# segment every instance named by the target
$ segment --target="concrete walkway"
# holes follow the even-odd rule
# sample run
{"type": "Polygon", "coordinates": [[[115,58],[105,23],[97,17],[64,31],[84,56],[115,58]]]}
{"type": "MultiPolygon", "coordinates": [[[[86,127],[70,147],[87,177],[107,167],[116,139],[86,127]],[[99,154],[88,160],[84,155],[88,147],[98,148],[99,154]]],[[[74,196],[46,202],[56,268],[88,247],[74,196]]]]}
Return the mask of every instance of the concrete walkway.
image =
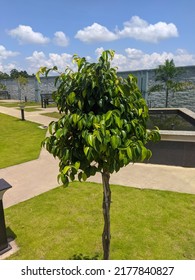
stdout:
{"type": "MultiPolygon", "coordinates": [[[[58,186],[57,177],[58,173],[58,161],[54,159],[52,155],[48,153],[45,149],[42,149],[40,155],[38,159],[17,165],[1,169],[0,170],[0,178],[2,178],[12,185],[12,189],[11,189],[4,194],[3,203],[5,208],[18,203],[26,200],[32,197],[58,186]]],[[[46,126],[52,121],[56,119],[41,115],[41,113],[58,111],[56,108],[40,108],[41,111],[25,112],[25,120],[35,122],[41,125],[46,126]]],[[[0,113],[2,113],[19,118],[21,118],[21,111],[15,108],[11,108],[0,106],[0,113]]]]}
{"type": "MultiPolygon", "coordinates": [[[[4,207],[8,207],[35,196],[58,186],[57,180],[58,170],[58,160],[55,160],[46,150],[42,149],[40,155],[39,159],[3,169],[0,169],[0,178],[3,178],[10,183],[13,187],[5,193],[3,201],[4,203],[4,207]]],[[[114,184],[144,188],[174,191],[195,194],[195,168],[188,168],[169,166],[146,164],[130,164],[117,173],[111,175],[111,183],[114,184]]],[[[47,126],[52,120],[57,120],[44,116],[40,115],[40,113],[47,112],[52,112],[56,110],[55,108],[46,108],[41,111],[29,112],[25,112],[25,119],[31,121],[47,126]]],[[[20,118],[20,111],[14,108],[8,108],[0,106],[0,112],[20,118]]],[[[101,182],[101,177],[99,174],[91,178],[87,181],[101,182]]]]}

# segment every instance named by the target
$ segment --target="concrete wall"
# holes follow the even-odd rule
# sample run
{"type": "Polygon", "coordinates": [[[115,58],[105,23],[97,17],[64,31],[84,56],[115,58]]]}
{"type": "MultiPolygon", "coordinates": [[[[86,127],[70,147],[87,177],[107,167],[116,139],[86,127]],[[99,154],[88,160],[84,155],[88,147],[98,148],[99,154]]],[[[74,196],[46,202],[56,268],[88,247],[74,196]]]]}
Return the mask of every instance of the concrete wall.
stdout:
{"type": "Polygon", "coordinates": [[[146,146],[152,151],[152,156],[149,161],[149,163],[154,164],[158,164],[169,165],[187,167],[195,167],[195,156],[194,158],[195,150],[195,144],[194,142],[176,141],[159,141],[161,142],[147,144],[149,145],[146,146]]]}
{"type": "MultiPolygon", "coordinates": [[[[143,96],[147,101],[148,106],[151,108],[161,108],[165,107],[165,92],[154,92],[149,95],[148,94],[148,89],[155,84],[155,70],[153,69],[151,70],[147,70],[119,72],[118,74],[123,77],[125,77],[130,73],[131,73],[137,77],[138,81],[138,85],[140,89],[142,92],[143,96]]],[[[186,67],[182,67],[182,73],[179,77],[179,81],[188,81],[193,83],[194,84],[194,88],[193,89],[189,89],[184,92],[177,92],[173,94],[171,92],[168,99],[168,107],[173,108],[186,108],[191,110],[195,112],[195,66],[188,66],[186,67]]]]}
{"type": "Polygon", "coordinates": [[[50,93],[55,90],[54,81],[55,81],[55,77],[41,78],[41,83],[38,83],[38,82],[35,77],[29,77],[28,80],[27,84],[22,86],[17,82],[17,80],[12,79],[0,80],[1,83],[4,84],[11,97],[11,99],[20,100],[25,100],[26,97],[28,101],[35,101],[37,102],[41,100],[40,98],[40,94],[43,93],[50,93]]]}
{"type": "MultiPolygon", "coordinates": [[[[1,83],[6,85],[8,91],[12,99],[20,99],[24,100],[25,96],[29,101],[40,101],[40,93],[51,93],[55,89],[54,84],[55,77],[41,78],[41,84],[38,83],[35,77],[28,78],[28,84],[22,88],[18,84],[16,80],[9,79],[7,80],[0,80],[1,83]]],[[[148,94],[148,90],[155,82],[155,70],[153,69],[151,70],[144,70],[134,71],[118,72],[118,75],[124,77],[131,73],[137,77],[138,81],[138,86],[142,92],[143,96],[147,101],[148,106],[151,108],[158,108],[165,107],[165,92],[155,92],[149,95],[148,94]]],[[[168,107],[172,107],[187,108],[195,112],[195,87],[194,89],[190,89],[183,92],[178,92],[174,94],[170,94],[169,99],[168,107]]],[[[180,81],[189,81],[195,83],[195,66],[188,66],[183,68],[183,73],[180,77],[180,81]]]]}

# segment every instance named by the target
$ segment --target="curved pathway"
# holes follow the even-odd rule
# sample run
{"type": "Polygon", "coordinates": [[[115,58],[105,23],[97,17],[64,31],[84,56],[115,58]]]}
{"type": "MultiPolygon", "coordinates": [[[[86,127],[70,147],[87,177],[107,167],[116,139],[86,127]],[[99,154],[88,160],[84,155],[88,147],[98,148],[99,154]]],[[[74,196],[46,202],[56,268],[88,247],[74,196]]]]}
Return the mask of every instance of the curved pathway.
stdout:
{"type": "MultiPolygon", "coordinates": [[[[2,169],[0,169],[0,178],[3,178],[14,187],[5,193],[3,201],[5,208],[35,196],[58,186],[57,180],[58,168],[58,160],[55,160],[46,150],[42,149],[38,159],[21,164],[2,169]]],[[[146,164],[131,164],[126,167],[122,168],[119,172],[111,175],[111,183],[116,184],[141,188],[165,190],[181,192],[195,194],[195,168],[188,168],[169,166],[146,164]]],[[[40,111],[30,112],[25,112],[25,119],[31,121],[47,126],[53,120],[57,120],[44,116],[40,115],[40,113],[47,112],[52,112],[56,110],[55,108],[45,108],[40,111]]],[[[20,111],[14,108],[8,108],[0,106],[0,112],[5,114],[14,116],[20,118],[20,111]]],[[[99,174],[91,178],[87,181],[101,182],[101,177],[99,174]]]]}

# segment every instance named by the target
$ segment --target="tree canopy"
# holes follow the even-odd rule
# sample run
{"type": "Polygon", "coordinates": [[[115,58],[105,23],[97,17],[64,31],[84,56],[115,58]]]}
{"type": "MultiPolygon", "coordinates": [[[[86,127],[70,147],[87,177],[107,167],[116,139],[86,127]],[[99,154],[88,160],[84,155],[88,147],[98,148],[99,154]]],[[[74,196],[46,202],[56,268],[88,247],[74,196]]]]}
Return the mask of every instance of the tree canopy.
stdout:
{"type": "MultiPolygon", "coordinates": [[[[126,79],[117,76],[116,69],[111,67],[111,61],[114,56],[114,51],[109,50],[102,53],[97,63],[90,63],[85,58],[81,58],[76,55],[74,57],[74,61],[77,65],[77,71],[75,72],[68,68],[56,78],[56,82],[57,90],[53,92],[53,97],[57,104],[59,111],[65,113],[58,121],[52,122],[49,126],[49,131],[50,135],[45,139],[43,143],[47,150],[60,160],[59,166],[60,172],[58,179],[62,181],[64,185],[68,185],[69,180],[75,180],[77,175],[79,180],[83,181],[99,172],[102,174],[102,178],[104,194],[103,201],[103,210],[105,223],[102,238],[105,259],[109,259],[110,229],[109,213],[111,200],[111,192],[109,184],[110,173],[117,172],[123,167],[127,165],[131,162],[139,162],[151,157],[151,151],[145,146],[151,140],[156,141],[160,139],[158,131],[154,130],[151,131],[147,129],[146,124],[148,117],[148,108],[137,85],[137,79],[132,75],[128,75],[126,79]]],[[[40,69],[36,76],[40,80],[39,75],[46,73],[47,76],[51,70],[57,70],[57,66],[49,70],[45,67],[40,69]]]]}

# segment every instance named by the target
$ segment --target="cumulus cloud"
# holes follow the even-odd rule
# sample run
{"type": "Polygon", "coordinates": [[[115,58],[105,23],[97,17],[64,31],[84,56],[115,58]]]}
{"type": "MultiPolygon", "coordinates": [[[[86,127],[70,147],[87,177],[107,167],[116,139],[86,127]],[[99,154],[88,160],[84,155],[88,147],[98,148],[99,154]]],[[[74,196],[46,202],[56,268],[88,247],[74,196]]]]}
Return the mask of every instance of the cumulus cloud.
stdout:
{"type": "Polygon", "coordinates": [[[0,63],[0,72],[7,73],[11,73],[9,72],[13,69],[17,69],[20,70],[20,67],[15,63],[1,64],[1,61],[0,63]]]}
{"type": "Polygon", "coordinates": [[[0,45],[0,60],[6,59],[10,57],[13,57],[19,55],[19,53],[17,52],[13,52],[15,51],[8,50],[2,45],[0,45]]]}
{"type": "MultiPolygon", "coordinates": [[[[112,62],[112,66],[117,67],[117,71],[129,71],[147,69],[153,69],[164,63],[166,59],[173,59],[176,66],[182,66],[195,65],[195,54],[192,54],[185,50],[179,49],[174,52],[162,52],[160,53],[156,52],[148,53],[138,49],[132,48],[126,48],[123,53],[116,52],[114,58],[112,62]]],[[[64,53],[59,54],[55,53],[50,53],[47,55],[41,51],[34,51],[31,56],[27,57],[26,60],[29,66],[26,70],[29,73],[36,73],[40,67],[47,66],[45,67],[52,68],[53,66],[57,66],[60,72],[64,71],[68,65],[72,70],[77,70],[76,64],[72,62],[72,54],[64,53]]],[[[100,47],[95,50],[95,58],[90,57],[86,57],[88,61],[92,62],[98,59],[104,49],[100,47]]]]}
{"type": "Polygon", "coordinates": [[[44,37],[42,33],[33,31],[32,27],[24,25],[20,25],[16,28],[8,31],[8,33],[9,35],[17,39],[18,39],[19,43],[22,44],[45,44],[49,42],[50,40],[49,38],[45,37],[44,37]]]}
{"type": "MultiPolygon", "coordinates": [[[[125,48],[125,54],[115,53],[114,60],[113,58],[112,65],[113,67],[117,67],[118,71],[129,71],[147,69],[153,69],[164,63],[166,59],[173,59],[175,63],[176,66],[180,66],[195,65],[195,55],[189,53],[185,50],[181,49],[177,49],[175,53],[169,52],[165,52],[159,53],[155,52],[151,53],[146,53],[138,49],[131,48],[127,48],[126,50],[125,48]]],[[[105,49],[101,48],[98,48],[95,52],[98,58],[101,54],[101,52],[105,49]]]]}
{"type": "Polygon", "coordinates": [[[15,51],[8,50],[2,45],[0,45],[0,70],[1,72],[10,73],[10,70],[15,68],[19,69],[19,66],[18,68],[17,63],[13,62],[7,62],[6,60],[12,59],[14,57],[20,54],[17,52],[13,52],[15,51]]]}
{"type": "Polygon", "coordinates": [[[27,61],[29,65],[29,73],[34,72],[32,73],[36,73],[40,67],[47,66],[45,67],[52,68],[53,66],[57,66],[59,71],[64,71],[67,66],[71,68],[71,69],[75,69],[75,64],[72,63],[72,56],[71,54],[63,53],[61,54],[51,53],[47,56],[42,52],[34,51],[32,55],[26,58],[27,61]]]}
{"type": "Polygon", "coordinates": [[[68,46],[69,42],[69,38],[61,31],[56,31],[58,32],[55,32],[53,41],[54,43],[55,44],[59,46],[64,47],[68,46]]]}
{"type": "Polygon", "coordinates": [[[123,29],[118,31],[118,36],[120,37],[129,38],[133,38],[135,39],[153,43],[156,43],[164,39],[167,39],[173,37],[177,37],[178,35],[178,31],[176,26],[172,23],[159,22],[155,24],[150,24],[146,21],[137,16],[133,16],[130,20],[124,23],[124,27],[123,29]]]}
{"type": "Polygon", "coordinates": [[[176,26],[172,23],[158,22],[154,24],[150,24],[146,21],[137,16],[133,16],[129,21],[124,22],[122,30],[115,28],[115,31],[113,32],[109,30],[104,26],[94,22],[91,26],[85,27],[82,31],[80,29],[74,37],[84,42],[89,43],[96,42],[111,41],[123,38],[133,38],[137,40],[140,40],[153,43],[156,43],[162,40],[178,36],[178,31],[176,26]]]}
{"type": "Polygon", "coordinates": [[[110,31],[104,26],[101,25],[97,23],[93,23],[92,25],[84,28],[83,30],[79,30],[75,36],[75,38],[76,38],[86,43],[97,42],[108,41],[112,41],[118,39],[118,35],[110,31]]]}

